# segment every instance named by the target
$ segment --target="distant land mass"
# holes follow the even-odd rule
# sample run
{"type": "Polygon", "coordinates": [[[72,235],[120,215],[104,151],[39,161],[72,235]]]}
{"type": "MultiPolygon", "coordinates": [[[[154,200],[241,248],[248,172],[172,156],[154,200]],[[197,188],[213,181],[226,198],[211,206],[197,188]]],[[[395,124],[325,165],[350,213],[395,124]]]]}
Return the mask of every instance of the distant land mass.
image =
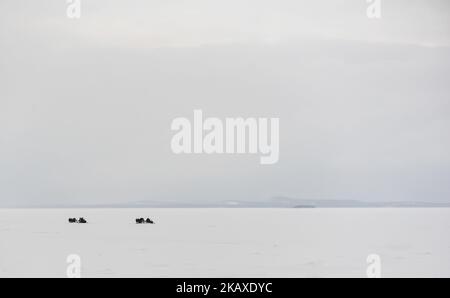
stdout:
{"type": "Polygon", "coordinates": [[[3,206],[11,208],[300,208],[391,208],[450,208],[450,203],[410,201],[397,201],[375,202],[370,202],[355,200],[321,199],[320,200],[310,199],[302,199],[279,196],[280,197],[273,197],[265,201],[244,201],[236,200],[209,202],[193,202],[171,201],[164,201],[144,200],[126,203],[108,204],[48,204],[20,206],[3,206]]]}

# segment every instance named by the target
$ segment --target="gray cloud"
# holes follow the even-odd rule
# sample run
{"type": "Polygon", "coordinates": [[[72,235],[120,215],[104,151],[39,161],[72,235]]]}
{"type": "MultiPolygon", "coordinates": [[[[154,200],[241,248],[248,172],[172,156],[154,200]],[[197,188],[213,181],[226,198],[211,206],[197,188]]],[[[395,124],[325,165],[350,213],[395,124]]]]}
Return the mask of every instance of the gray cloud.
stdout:
{"type": "Polygon", "coordinates": [[[209,1],[127,1],[83,1],[83,17],[78,22],[65,18],[65,1],[21,1],[0,2],[0,205],[20,205],[46,203],[111,203],[141,200],[215,200],[232,199],[261,200],[278,194],[306,198],[347,198],[365,200],[398,200],[449,201],[450,187],[450,115],[448,78],[450,74],[449,35],[449,6],[447,1],[390,1],[383,6],[383,20],[368,20],[365,15],[365,1],[230,1],[213,3],[209,1]],[[201,108],[208,117],[280,117],[281,127],[280,162],[275,166],[261,167],[256,156],[177,156],[170,152],[170,123],[174,117],[191,117],[194,108],[201,108]]]}

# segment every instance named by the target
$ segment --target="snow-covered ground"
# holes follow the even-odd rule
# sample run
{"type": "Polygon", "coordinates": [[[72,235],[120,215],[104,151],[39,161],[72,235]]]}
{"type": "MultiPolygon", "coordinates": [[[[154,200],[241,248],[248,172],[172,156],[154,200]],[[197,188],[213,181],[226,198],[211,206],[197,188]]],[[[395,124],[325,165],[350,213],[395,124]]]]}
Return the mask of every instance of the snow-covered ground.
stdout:
{"type": "Polygon", "coordinates": [[[0,209],[0,277],[66,277],[67,255],[74,254],[80,255],[82,277],[347,277],[366,277],[367,259],[368,254],[378,254],[381,258],[382,277],[450,277],[450,209],[80,209],[48,209],[40,210],[0,209]],[[156,225],[135,225],[135,217],[150,217],[156,221],[156,225]],[[68,217],[86,217],[90,224],[84,225],[67,223],[68,217]]]}

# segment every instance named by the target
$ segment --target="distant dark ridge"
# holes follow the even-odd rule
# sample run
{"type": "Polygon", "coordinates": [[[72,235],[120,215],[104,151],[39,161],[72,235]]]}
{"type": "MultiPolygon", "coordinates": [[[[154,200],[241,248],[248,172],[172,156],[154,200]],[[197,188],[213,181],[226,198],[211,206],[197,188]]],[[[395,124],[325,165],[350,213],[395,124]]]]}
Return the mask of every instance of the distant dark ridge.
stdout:
{"type": "Polygon", "coordinates": [[[284,197],[276,197],[271,200],[282,202],[286,206],[292,205],[295,208],[309,208],[313,207],[318,208],[450,208],[450,203],[430,202],[409,201],[385,202],[369,202],[354,200],[321,200],[299,199],[284,197]]]}
{"type": "Polygon", "coordinates": [[[396,208],[450,208],[450,203],[428,202],[407,201],[391,202],[368,202],[353,200],[322,200],[300,199],[285,197],[274,197],[269,200],[257,202],[253,201],[222,201],[206,203],[198,202],[187,203],[174,201],[167,202],[161,201],[140,201],[127,203],[109,204],[50,204],[19,206],[4,206],[1,208],[47,208],[51,209],[64,208],[109,208],[113,209],[118,208],[306,208],[396,208]]]}

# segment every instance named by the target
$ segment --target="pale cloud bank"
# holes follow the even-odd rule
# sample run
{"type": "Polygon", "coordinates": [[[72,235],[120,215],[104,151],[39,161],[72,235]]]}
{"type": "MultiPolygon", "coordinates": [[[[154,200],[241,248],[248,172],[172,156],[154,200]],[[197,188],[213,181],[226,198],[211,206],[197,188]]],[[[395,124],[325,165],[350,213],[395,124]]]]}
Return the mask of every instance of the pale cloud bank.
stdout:
{"type": "Polygon", "coordinates": [[[84,1],[81,20],[68,20],[65,14],[66,1],[39,1],[7,0],[0,2],[0,181],[0,205],[17,206],[43,203],[111,203],[144,200],[261,200],[278,195],[310,199],[409,200],[449,202],[450,192],[450,87],[449,20],[450,6],[448,1],[383,1],[383,19],[371,20],[365,16],[366,1],[84,1]],[[171,131],[169,126],[174,118],[192,115],[193,109],[202,109],[209,117],[280,117],[280,156],[278,164],[266,168],[259,165],[255,156],[176,156],[170,150],[171,131]]]}

